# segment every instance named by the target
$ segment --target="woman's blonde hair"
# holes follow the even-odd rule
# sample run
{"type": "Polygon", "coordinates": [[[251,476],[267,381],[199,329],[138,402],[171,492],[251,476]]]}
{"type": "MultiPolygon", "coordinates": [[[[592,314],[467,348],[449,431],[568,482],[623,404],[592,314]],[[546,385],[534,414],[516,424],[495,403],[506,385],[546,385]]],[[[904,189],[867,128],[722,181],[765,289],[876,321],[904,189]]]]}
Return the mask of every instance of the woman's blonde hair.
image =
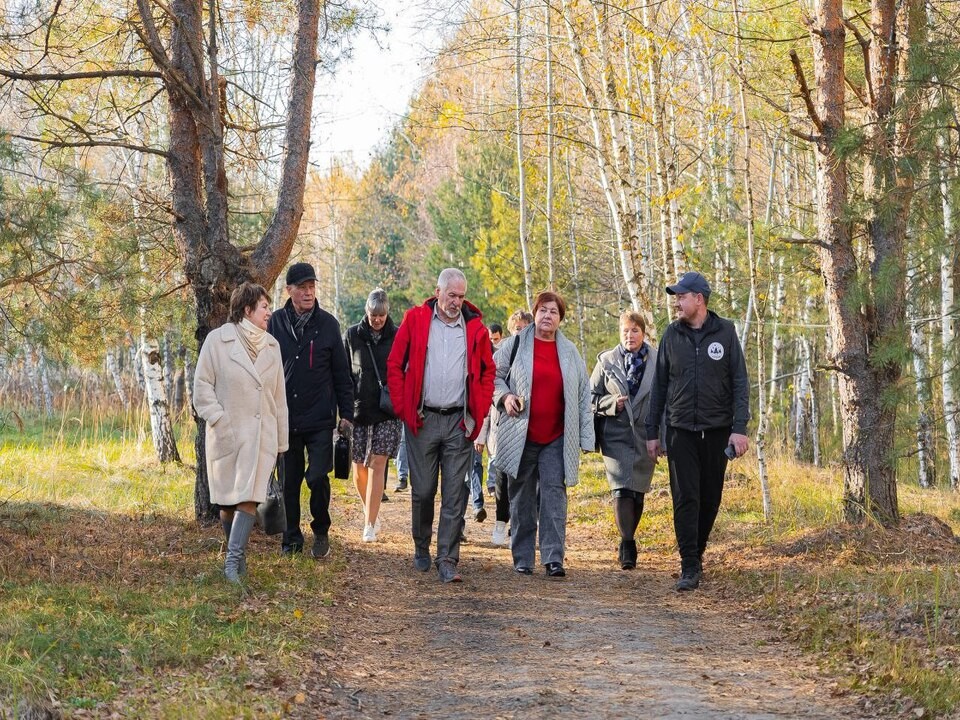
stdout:
{"type": "Polygon", "coordinates": [[[507,330],[511,335],[515,335],[518,331],[518,327],[519,323],[523,322],[527,325],[533,323],[534,319],[533,315],[526,311],[518,309],[511,314],[507,321],[507,330]]]}

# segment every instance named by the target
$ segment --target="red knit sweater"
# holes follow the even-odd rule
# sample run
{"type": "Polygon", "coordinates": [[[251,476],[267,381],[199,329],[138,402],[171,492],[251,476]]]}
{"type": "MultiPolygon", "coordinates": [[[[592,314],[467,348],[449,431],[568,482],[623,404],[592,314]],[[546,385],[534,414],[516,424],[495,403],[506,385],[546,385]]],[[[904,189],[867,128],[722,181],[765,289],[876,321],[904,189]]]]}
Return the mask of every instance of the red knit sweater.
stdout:
{"type": "Polygon", "coordinates": [[[550,443],[562,435],[564,426],[564,399],[563,378],[556,343],[534,338],[534,356],[531,395],[529,399],[529,421],[527,438],[531,441],[540,444],[550,443]]]}

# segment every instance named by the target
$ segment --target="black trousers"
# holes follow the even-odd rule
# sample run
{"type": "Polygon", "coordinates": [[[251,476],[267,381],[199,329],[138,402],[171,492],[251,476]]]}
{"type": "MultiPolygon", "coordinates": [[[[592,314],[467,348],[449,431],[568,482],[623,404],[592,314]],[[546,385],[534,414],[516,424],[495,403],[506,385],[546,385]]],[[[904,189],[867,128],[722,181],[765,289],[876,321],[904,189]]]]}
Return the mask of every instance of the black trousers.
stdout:
{"type": "Polygon", "coordinates": [[[495,495],[496,503],[496,512],[495,519],[499,522],[509,522],[510,518],[510,507],[508,489],[508,476],[496,466],[495,460],[491,468],[491,472],[494,476],[495,495]]]}
{"type": "Polygon", "coordinates": [[[303,545],[304,537],[300,529],[300,497],[304,478],[310,491],[311,528],[316,535],[327,534],[331,525],[329,510],[331,495],[329,475],[333,466],[333,428],[304,434],[290,434],[289,439],[289,448],[284,455],[284,497],[287,527],[282,540],[284,546],[303,545]]]}
{"type": "Polygon", "coordinates": [[[700,561],[720,507],[725,473],[728,460],[724,452],[730,438],[730,429],[719,429],[695,432],[668,426],[666,436],[666,443],[674,517],[674,526],[681,561],[684,567],[691,566],[700,561]]]}

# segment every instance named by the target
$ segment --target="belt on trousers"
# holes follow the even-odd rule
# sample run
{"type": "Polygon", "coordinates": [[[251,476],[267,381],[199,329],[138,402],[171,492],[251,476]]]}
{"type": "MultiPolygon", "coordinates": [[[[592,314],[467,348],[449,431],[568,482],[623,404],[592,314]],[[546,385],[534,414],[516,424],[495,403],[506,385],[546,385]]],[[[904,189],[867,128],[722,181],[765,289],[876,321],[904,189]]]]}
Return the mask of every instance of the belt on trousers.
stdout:
{"type": "Polygon", "coordinates": [[[433,413],[441,415],[451,415],[460,412],[462,412],[462,408],[458,406],[449,407],[445,408],[440,408],[425,406],[423,408],[424,411],[433,413]]]}

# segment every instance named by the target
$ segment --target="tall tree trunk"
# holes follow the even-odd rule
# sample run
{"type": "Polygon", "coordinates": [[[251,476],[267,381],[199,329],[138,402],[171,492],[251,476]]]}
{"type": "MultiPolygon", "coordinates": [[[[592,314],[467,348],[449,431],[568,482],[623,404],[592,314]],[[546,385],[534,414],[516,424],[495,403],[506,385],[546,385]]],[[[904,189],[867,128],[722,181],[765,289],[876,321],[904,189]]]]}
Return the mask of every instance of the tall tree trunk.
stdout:
{"type": "Polygon", "coordinates": [[[151,422],[152,439],[158,460],[162,463],[181,461],[176,444],[164,382],[162,360],[159,343],[142,332],[140,348],[146,386],[146,395],[151,422]]]}
{"type": "MultiPolygon", "coordinates": [[[[551,5],[549,1],[544,3],[545,41],[546,87],[547,144],[546,151],[546,202],[545,217],[548,259],[548,281],[550,289],[556,289],[555,278],[554,237],[553,219],[554,215],[554,143],[553,75],[551,5]]],[[[578,308],[583,308],[578,304],[578,308]]]]}
{"type": "Polygon", "coordinates": [[[679,229],[674,226],[674,215],[671,197],[673,193],[670,170],[673,158],[667,156],[670,147],[665,129],[661,69],[662,60],[659,47],[654,43],[654,20],[650,1],[642,4],[642,21],[647,30],[644,36],[647,64],[650,121],[653,132],[655,164],[658,189],[658,196],[655,203],[660,212],[661,232],[665,245],[669,242],[670,265],[664,270],[673,277],[677,277],[687,269],[687,261],[681,240],[678,236],[679,229]]]}
{"type": "MultiPolygon", "coordinates": [[[[941,287],[940,304],[941,374],[941,392],[947,444],[947,451],[951,488],[960,489],[960,428],[958,422],[958,401],[960,394],[958,383],[957,360],[960,356],[957,351],[956,328],[955,270],[957,259],[957,245],[953,224],[953,207],[948,164],[934,161],[932,169],[936,177],[936,187],[940,195],[943,229],[943,248],[940,255],[940,283],[941,287]]],[[[944,130],[937,137],[939,156],[946,156],[950,151],[944,130]]]]}
{"type": "Polygon", "coordinates": [[[771,347],[768,401],[772,409],[777,403],[780,384],[778,377],[780,373],[780,361],[783,353],[784,337],[780,330],[780,324],[782,309],[786,301],[786,290],[784,270],[784,259],[782,255],[777,261],[776,284],[772,314],[773,325],[771,347]]]}
{"type": "MultiPolygon", "coordinates": [[[[884,524],[894,524],[899,520],[894,453],[896,402],[891,396],[901,376],[901,365],[895,358],[895,348],[904,335],[905,236],[907,215],[913,190],[913,174],[910,168],[901,173],[897,165],[910,152],[915,125],[919,83],[904,83],[916,97],[895,95],[898,65],[905,81],[910,48],[919,40],[924,28],[919,0],[907,0],[900,18],[895,0],[872,0],[870,17],[871,39],[862,43],[868,61],[864,158],[864,192],[869,265],[860,270],[847,223],[845,163],[835,152],[834,143],[844,126],[844,20],[839,0],[818,0],[816,22],[812,34],[818,94],[816,108],[808,101],[808,109],[817,128],[818,234],[831,328],[834,367],[838,371],[844,439],[844,515],[850,521],[859,521],[869,514],[884,524]],[[903,119],[898,123],[895,114],[897,100],[903,109],[903,119]],[[853,301],[853,292],[859,292],[860,302],[853,301]]],[[[793,57],[798,77],[802,77],[798,58],[793,57]]]]}
{"type": "Polygon", "coordinates": [[[108,347],[105,354],[105,362],[107,371],[111,378],[119,400],[122,406],[126,409],[127,403],[127,398],[119,361],[115,348],[108,347]]]}
{"type": "MultiPolygon", "coordinates": [[[[297,23],[292,50],[292,66],[279,185],[274,214],[261,240],[248,256],[229,241],[227,215],[228,190],[224,160],[223,111],[219,100],[225,84],[219,74],[217,56],[217,9],[214,2],[208,15],[209,38],[205,38],[201,0],[172,0],[167,6],[136,0],[141,23],[136,29],[144,46],[162,73],[168,101],[170,150],[167,159],[171,188],[172,226],[185,277],[190,284],[196,301],[197,343],[201,347],[209,332],[227,320],[230,293],[239,284],[250,279],[269,288],[286,263],[296,238],[302,216],[316,73],[320,0],[297,0],[297,23]],[[158,24],[153,13],[157,10],[170,14],[158,24]],[[159,29],[169,32],[169,42],[165,44],[159,29]]],[[[195,416],[198,425],[195,494],[195,513],[200,522],[214,522],[217,514],[210,504],[204,449],[205,426],[201,418],[195,416]]]]}
{"type": "Polygon", "coordinates": [[[933,451],[931,404],[932,395],[930,378],[926,360],[924,330],[925,323],[922,319],[922,281],[918,275],[916,263],[919,259],[914,257],[908,265],[907,289],[908,293],[907,309],[910,328],[911,350],[917,406],[916,443],[918,466],[918,482],[921,487],[928,488],[936,485],[936,469],[933,451]]]}
{"type": "Polygon", "coordinates": [[[527,233],[527,206],[523,132],[522,33],[522,0],[515,0],[514,17],[515,44],[514,50],[515,125],[518,179],[519,227],[519,241],[523,265],[525,297],[528,309],[532,308],[533,291],[532,286],[532,272],[527,233]]]}
{"type": "Polygon", "coordinates": [[[566,174],[569,211],[569,226],[568,233],[571,257],[572,271],[572,278],[577,306],[580,310],[577,314],[579,349],[582,355],[586,352],[585,332],[584,328],[585,316],[580,279],[579,265],[576,235],[576,206],[572,176],[570,150],[568,149],[566,156],[566,174]]]}
{"type": "Polygon", "coordinates": [[[607,204],[614,232],[621,271],[630,297],[632,307],[638,311],[649,312],[649,305],[643,302],[643,291],[634,270],[634,264],[628,249],[628,241],[623,223],[624,216],[620,210],[614,186],[616,171],[606,151],[604,135],[599,114],[601,105],[599,95],[595,90],[587,72],[584,50],[578,34],[569,0],[562,0],[562,14],[574,63],[574,67],[586,104],[594,141],[594,154],[598,168],[598,174],[607,204]]]}
{"type": "MultiPolygon", "coordinates": [[[[758,414],[759,420],[756,436],[756,448],[764,518],[769,523],[772,519],[772,510],[766,454],[766,438],[770,421],[770,415],[767,400],[764,311],[756,300],[758,296],[758,264],[755,246],[755,213],[753,196],[751,155],[752,151],[752,136],[747,107],[744,85],[746,81],[741,42],[741,13],[739,0],[733,0],[736,30],[735,35],[735,45],[737,72],[739,79],[739,104],[744,145],[744,163],[743,182],[746,201],[746,222],[751,301],[748,305],[756,314],[757,352],[758,414]]],[[[743,325],[749,326],[749,312],[743,325]]],[[[742,342],[744,352],[747,344],[742,342]]]]}

